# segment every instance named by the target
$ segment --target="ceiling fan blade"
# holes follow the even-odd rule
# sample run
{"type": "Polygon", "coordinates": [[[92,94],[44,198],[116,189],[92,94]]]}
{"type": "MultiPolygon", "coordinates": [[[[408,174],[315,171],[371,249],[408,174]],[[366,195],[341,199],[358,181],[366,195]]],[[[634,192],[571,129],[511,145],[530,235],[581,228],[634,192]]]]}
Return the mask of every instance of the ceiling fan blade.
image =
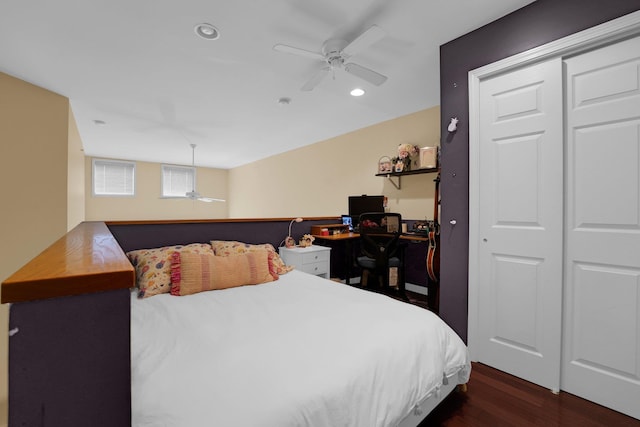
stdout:
{"type": "Polygon", "coordinates": [[[387,79],[387,77],[370,69],[354,63],[349,63],[344,65],[344,69],[348,72],[374,85],[379,86],[384,83],[387,79]]]}
{"type": "Polygon", "coordinates": [[[299,48],[281,44],[277,44],[273,46],[274,50],[285,53],[293,54],[295,55],[308,57],[312,59],[325,60],[325,56],[318,52],[314,52],[299,48]]]}
{"type": "Polygon", "coordinates": [[[226,202],[226,200],[225,199],[221,199],[205,197],[198,197],[197,200],[200,201],[209,203],[212,202],[226,202]]]}
{"type": "Polygon", "coordinates": [[[319,71],[308,81],[302,86],[301,90],[304,91],[310,91],[314,89],[326,76],[329,72],[330,71],[330,67],[325,67],[319,71]]]}
{"type": "Polygon", "coordinates": [[[386,34],[384,30],[376,25],[372,25],[371,27],[346,46],[342,51],[343,54],[347,56],[351,56],[363,50],[385,37],[386,34]]]}

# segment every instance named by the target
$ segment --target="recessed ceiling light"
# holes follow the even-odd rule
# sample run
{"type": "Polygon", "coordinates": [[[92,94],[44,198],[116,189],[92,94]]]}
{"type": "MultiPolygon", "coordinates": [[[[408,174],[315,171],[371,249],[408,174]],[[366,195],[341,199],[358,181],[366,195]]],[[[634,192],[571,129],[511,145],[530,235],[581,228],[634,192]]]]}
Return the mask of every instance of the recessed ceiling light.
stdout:
{"type": "Polygon", "coordinates": [[[194,29],[195,33],[200,37],[209,40],[215,40],[219,38],[220,34],[218,30],[213,25],[206,23],[202,23],[195,26],[194,29]]]}
{"type": "Polygon", "coordinates": [[[277,102],[280,105],[289,105],[291,102],[291,98],[286,97],[282,97],[278,99],[277,102]]]}
{"type": "Polygon", "coordinates": [[[351,95],[356,97],[364,95],[365,91],[363,89],[359,88],[354,88],[350,93],[351,95]]]}

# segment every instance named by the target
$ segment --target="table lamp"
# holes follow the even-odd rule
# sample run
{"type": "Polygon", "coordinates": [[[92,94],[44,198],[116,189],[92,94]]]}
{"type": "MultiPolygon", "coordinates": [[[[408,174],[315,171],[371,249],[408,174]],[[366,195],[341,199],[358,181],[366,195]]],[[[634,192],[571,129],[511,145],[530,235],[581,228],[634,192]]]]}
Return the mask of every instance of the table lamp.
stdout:
{"type": "Polygon", "coordinates": [[[291,233],[292,224],[295,222],[299,222],[298,223],[303,221],[303,218],[299,217],[298,217],[291,220],[289,225],[287,238],[286,236],[285,241],[285,247],[289,248],[297,246],[296,245],[295,240],[292,238],[291,233]]]}

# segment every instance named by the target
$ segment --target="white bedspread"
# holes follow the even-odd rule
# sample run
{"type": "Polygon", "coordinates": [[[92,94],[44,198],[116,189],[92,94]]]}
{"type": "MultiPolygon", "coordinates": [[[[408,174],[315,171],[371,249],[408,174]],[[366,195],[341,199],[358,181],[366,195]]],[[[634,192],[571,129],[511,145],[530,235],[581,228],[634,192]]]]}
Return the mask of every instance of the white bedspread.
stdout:
{"type": "Polygon", "coordinates": [[[132,423],[133,427],[286,427],[395,426],[419,403],[439,390],[445,374],[451,381],[462,383],[468,380],[470,369],[467,349],[459,337],[432,312],[381,295],[360,290],[298,271],[292,271],[275,282],[179,297],[163,294],[140,300],[133,293],[131,301],[132,423]]]}

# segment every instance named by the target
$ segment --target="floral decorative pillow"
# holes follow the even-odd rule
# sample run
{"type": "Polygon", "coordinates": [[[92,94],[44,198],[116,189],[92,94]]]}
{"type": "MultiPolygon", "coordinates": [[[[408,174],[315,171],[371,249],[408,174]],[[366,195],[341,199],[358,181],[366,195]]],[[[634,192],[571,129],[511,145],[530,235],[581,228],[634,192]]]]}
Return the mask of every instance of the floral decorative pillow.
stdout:
{"type": "Polygon", "coordinates": [[[269,243],[261,244],[249,244],[237,241],[222,241],[214,240],[210,242],[216,256],[227,256],[236,254],[240,254],[248,252],[266,250],[274,254],[273,261],[276,271],[280,275],[292,271],[295,267],[286,265],[280,257],[273,246],[269,243]]]}
{"type": "Polygon", "coordinates": [[[213,249],[209,244],[199,243],[194,244],[169,246],[157,248],[136,250],[128,252],[127,254],[136,271],[136,282],[138,289],[138,297],[143,298],[163,293],[169,293],[171,288],[171,257],[174,252],[183,252],[197,254],[208,254],[213,255],[213,249]]]}
{"type": "Polygon", "coordinates": [[[216,256],[212,254],[197,254],[174,252],[171,258],[171,294],[177,296],[188,295],[211,290],[224,289],[241,286],[261,284],[278,280],[279,276],[275,273],[272,262],[274,253],[266,250],[262,250],[227,256],[216,256]]]}

